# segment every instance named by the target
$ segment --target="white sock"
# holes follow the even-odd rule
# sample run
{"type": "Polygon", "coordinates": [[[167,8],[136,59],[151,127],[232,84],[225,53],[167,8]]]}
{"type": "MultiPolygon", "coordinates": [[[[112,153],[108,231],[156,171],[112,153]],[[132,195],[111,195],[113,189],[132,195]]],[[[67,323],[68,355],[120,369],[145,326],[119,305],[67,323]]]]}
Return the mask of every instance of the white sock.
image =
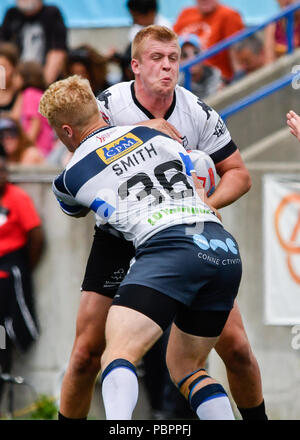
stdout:
{"type": "Polygon", "coordinates": [[[116,365],[104,378],[102,384],[102,393],[107,421],[108,420],[131,420],[133,411],[136,405],[138,397],[138,382],[134,367],[132,364],[133,369],[119,365],[121,366],[116,365]]]}
{"type": "Polygon", "coordinates": [[[215,396],[217,397],[212,396],[209,400],[207,400],[200,404],[196,411],[198,417],[202,420],[235,420],[235,418],[228,397],[224,395],[225,396],[215,396]]]}

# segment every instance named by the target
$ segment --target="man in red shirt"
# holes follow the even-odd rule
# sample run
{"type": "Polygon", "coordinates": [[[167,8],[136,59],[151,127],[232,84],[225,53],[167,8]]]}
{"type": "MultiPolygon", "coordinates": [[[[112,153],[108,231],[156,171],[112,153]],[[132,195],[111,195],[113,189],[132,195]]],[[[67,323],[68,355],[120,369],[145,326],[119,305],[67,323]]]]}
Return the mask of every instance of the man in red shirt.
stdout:
{"type": "MultiPolygon", "coordinates": [[[[5,153],[3,148],[0,144],[0,324],[6,329],[6,349],[0,349],[0,373],[9,373],[12,365],[12,349],[13,345],[22,350],[26,350],[33,341],[37,339],[38,333],[33,304],[31,274],[32,270],[40,260],[44,240],[40,218],[29,195],[22,189],[8,182],[8,176],[5,153]]],[[[3,384],[0,380],[0,398],[3,384]]]]}
{"type": "MultiPolygon", "coordinates": [[[[196,0],[198,6],[185,8],[179,15],[174,26],[174,30],[178,35],[189,34],[196,34],[200,39],[202,47],[206,49],[220,42],[235,33],[242,30],[244,26],[241,16],[238,12],[226,6],[220,4],[218,0],[196,0]]],[[[207,63],[218,67],[221,71],[224,79],[230,81],[233,76],[235,69],[235,62],[231,50],[225,50],[208,59],[207,63]]]]}

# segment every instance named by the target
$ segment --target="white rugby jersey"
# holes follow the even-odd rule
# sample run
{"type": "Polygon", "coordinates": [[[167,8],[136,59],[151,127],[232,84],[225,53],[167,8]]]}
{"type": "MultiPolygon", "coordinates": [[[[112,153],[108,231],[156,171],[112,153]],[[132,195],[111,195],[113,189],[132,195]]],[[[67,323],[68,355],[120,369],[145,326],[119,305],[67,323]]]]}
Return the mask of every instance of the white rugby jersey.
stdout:
{"type": "Polygon", "coordinates": [[[220,222],[208,206],[204,204],[194,189],[191,173],[193,166],[188,154],[179,143],[157,131],[143,126],[125,126],[121,127],[105,127],[94,132],[85,139],[76,150],[71,160],[61,175],[54,180],[53,189],[63,211],[70,215],[77,215],[85,206],[95,212],[97,225],[109,224],[137,247],[154,234],[173,225],[209,221],[220,222]]]}
{"type": "MultiPolygon", "coordinates": [[[[183,144],[184,148],[201,150],[210,155],[214,162],[217,163],[231,155],[237,148],[232,140],[229,132],[225,124],[218,113],[185,88],[177,85],[175,89],[173,102],[166,114],[164,118],[178,129],[183,138],[183,144]]],[[[129,81],[116,84],[104,91],[97,97],[98,105],[104,119],[108,124],[115,125],[122,125],[135,124],[155,117],[139,103],[135,95],[134,88],[134,81],[129,81]]]]}

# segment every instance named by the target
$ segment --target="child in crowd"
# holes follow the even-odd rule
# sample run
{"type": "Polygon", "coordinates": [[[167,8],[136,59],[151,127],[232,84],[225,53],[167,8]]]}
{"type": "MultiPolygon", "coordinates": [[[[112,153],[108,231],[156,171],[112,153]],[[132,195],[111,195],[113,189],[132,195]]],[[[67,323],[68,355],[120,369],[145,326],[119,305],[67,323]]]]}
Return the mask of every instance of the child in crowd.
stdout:
{"type": "Polygon", "coordinates": [[[19,163],[28,165],[35,164],[41,164],[44,160],[42,155],[36,146],[34,146],[27,136],[22,128],[21,124],[17,121],[8,117],[0,118],[0,142],[3,146],[7,157],[7,162],[13,164],[19,163]]]}
{"type": "Polygon", "coordinates": [[[53,148],[55,138],[54,133],[48,122],[38,111],[39,101],[45,89],[45,82],[42,64],[34,61],[21,62],[17,69],[21,90],[13,109],[11,115],[15,120],[20,120],[23,128],[32,144],[36,145],[44,157],[47,157],[53,148]]]}

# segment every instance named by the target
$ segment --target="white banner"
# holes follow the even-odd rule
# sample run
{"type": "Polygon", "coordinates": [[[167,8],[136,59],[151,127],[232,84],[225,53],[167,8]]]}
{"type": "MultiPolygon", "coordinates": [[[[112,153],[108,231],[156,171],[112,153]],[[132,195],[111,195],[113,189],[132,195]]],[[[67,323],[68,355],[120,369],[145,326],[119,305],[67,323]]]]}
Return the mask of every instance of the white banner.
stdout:
{"type": "Polygon", "coordinates": [[[300,324],[300,175],[277,175],[264,175],[264,191],[263,198],[264,214],[263,227],[264,271],[264,285],[265,291],[264,312],[266,324],[275,325],[289,325],[300,324]]]}

